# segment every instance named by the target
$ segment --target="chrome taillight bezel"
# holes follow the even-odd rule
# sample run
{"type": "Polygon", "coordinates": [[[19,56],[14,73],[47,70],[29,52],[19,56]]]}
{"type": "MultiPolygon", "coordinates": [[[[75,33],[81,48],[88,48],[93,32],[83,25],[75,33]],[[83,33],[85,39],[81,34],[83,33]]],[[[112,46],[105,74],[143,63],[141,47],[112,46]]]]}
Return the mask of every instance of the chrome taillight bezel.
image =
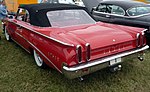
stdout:
{"type": "Polygon", "coordinates": [[[146,39],[145,32],[149,29],[144,29],[142,32],[142,40],[141,38],[142,43],[141,41],[142,46],[145,46],[146,44],[146,39]]]}
{"type": "Polygon", "coordinates": [[[137,33],[136,38],[136,46],[139,47],[141,46],[140,41],[141,43],[140,38],[140,33],[137,33]]]}
{"type": "Polygon", "coordinates": [[[90,45],[89,43],[86,43],[86,60],[89,61],[90,61],[91,54],[91,50],[90,45]]]}
{"type": "Polygon", "coordinates": [[[142,33],[141,45],[144,46],[145,44],[145,36],[143,32],[142,33]]]}
{"type": "Polygon", "coordinates": [[[82,59],[82,50],[80,45],[77,45],[76,47],[77,59],[78,63],[81,63],[82,59]]]}

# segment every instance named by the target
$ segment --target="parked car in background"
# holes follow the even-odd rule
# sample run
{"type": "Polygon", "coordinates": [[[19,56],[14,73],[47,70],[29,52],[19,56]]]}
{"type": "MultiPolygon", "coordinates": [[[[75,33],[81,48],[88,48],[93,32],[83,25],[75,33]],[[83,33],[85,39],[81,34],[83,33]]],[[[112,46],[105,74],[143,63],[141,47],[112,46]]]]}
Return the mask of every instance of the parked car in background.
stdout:
{"type": "Polygon", "coordinates": [[[90,7],[91,1],[89,0],[83,0],[86,6],[91,13],[97,22],[98,21],[99,21],[111,23],[125,25],[129,26],[140,27],[149,29],[149,31],[146,32],[147,44],[150,45],[150,9],[150,5],[145,4],[145,3],[129,0],[108,0],[97,2],[99,1],[94,1],[98,3],[94,3],[93,1],[93,7],[94,5],[96,6],[92,8],[91,5],[90,7]]]}
{"type": "Polygon", "coordinates": [[[114,0],[110,1],[101,1],[97,7],[93,8],[93,10],[91,12],[94,17],[96,20],[105,22],[121,24],[125,25],[141,27],[145,28],[149,28],[150,26],[150,5],[145,4],[145,3],[133,1],[118,0],[116,1],[117,0],[114,0]]]}
{"type": "Polygon", "coordinates": [[[43,67],[47,65],[57,70],[63,74],[67,77],[71,79],[75,78],[80,77],[107,67],[115,67],[114,69],[120,68],[120,63],[122,62],[122,58],[132,54],[139,53],[139,60],[143,60],[142,56],[144,51],[149,48],[146,44],[144,32],[146,29],[110,24],[100,22],[96,22],[87,12],[85,8],[80,6],[64,4],[56,4],[42,3],[40,4],[23,5],[19,7],[19,8],[15,18],[7,19],[5,26],[5,36],[8,41],[12,40],[17,43],[22,47],[28,52],[34,55],[35,61],[38,67],[43,67]]]}
{"type": "Polygon", "coordinates": [[[84,6],[83,2],[81,1],[83,0],[42,0],[41,3],[56,3],[69,4],[75,4],[80,6],[84,6]]]}

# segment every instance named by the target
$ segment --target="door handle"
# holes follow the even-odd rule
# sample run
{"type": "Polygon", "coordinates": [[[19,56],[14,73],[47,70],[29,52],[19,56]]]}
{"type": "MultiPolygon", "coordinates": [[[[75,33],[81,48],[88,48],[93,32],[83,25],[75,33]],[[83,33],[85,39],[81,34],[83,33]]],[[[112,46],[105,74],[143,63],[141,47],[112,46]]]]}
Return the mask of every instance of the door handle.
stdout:
{"type": "Polygon", "coordinates": [[[106,18],[110,18],[110,15],[106,15],[106,18]]]}

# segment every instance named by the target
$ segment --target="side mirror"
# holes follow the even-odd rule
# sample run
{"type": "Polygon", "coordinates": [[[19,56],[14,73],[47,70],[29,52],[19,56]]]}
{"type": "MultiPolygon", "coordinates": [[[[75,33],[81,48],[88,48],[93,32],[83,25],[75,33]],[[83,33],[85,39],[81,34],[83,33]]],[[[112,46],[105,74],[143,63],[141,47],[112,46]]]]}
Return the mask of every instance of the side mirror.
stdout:
{"type": "Polygon", "coordinates": [[[93,7],[90,13],[92,14],[94,13],[92,12],[97,10],[97,7],[93,7]]]}

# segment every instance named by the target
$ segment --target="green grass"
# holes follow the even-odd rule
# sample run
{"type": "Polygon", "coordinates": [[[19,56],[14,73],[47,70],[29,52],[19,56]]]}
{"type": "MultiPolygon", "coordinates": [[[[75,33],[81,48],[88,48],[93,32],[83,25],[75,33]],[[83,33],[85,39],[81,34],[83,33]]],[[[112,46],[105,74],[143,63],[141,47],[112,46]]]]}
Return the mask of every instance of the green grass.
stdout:
{"type": "Polygon", "coordinates": [[[67,79],[67,78],[55,70],[50,68],[45,69],[41,69],[36,66],[34,60],[33,56],[29,54],[23,49],[13,42],[7,42],[4,37],[3,35],[0,41],[0,92],[149,92],[150,90],[150,51],[147,51],[145,57],[146,57],[144,62],[139,62],[138,59],[134,59],[131,57],[126,59],[124,63],[123,62],[123,67],[121,71],[115,73],[111,73],[107,71],[107,69],[102,70],[91,74],[86,76],[85,75],[85,79],[82,83],[76,79],[72,80],[67,79]]]}

